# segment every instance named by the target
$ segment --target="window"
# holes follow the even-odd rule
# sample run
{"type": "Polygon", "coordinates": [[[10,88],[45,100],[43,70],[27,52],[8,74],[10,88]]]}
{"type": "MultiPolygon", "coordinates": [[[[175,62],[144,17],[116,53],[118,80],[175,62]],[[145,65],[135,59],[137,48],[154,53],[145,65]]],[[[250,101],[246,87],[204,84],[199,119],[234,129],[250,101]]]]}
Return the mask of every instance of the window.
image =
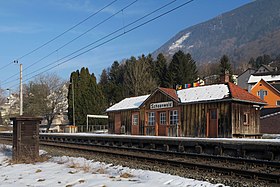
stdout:
{"type": "Polygon", "coordinates": [[[165,125],[166,123],[166,112],[160,112],[160,123],[161,125],[165,125]]]}
{"type": "Polygon", "coordinates": [[[139,123],[139,115],[138,114],[134,114],[133,117],[133,125],[138,125],[139,123]]]}
{"type": "Polygon", "coordinates": [[[261,90],[257,92],[257,96],[258,96],[262,99],[263,99],[265,98],[263,97],[268,95],[268,92],[265,90],[261,90]]]}
{"type": "Polygon", "coordinates": [[[210,118],[213,119],[217,119],[217,109],[211,109],[210,112],[210,118]]]}
{"type": "Polygon", "coordinates": [[[277,102],[276,100],[276,105],[279,106],[280,106],[280,100],[278,100],[277,102]]]}
{"type": "Polygon", "coordinates": [[[148,115],[148,125],[155,125],[155,112],[149,112],[148,115]]]}
{"type": "Polygon", "coordinates": [[[260,96],[261,94],[262,92],[264,97],[265,96],[268,94],[266,90],[261,90],[257,92],[257,95],[260,96]]]}
{"type": "Polygon", "coordinates": [[[244,125],[249,125],[249,113],[244,113],[243,117],[243,121],[244,125]]]}
{"type": "Polygon", "coordinates": [[[174,125],[178,124],[178,111],[176,110],[172,110],[174,111],[170,111],[170,125],[174,125]]]}

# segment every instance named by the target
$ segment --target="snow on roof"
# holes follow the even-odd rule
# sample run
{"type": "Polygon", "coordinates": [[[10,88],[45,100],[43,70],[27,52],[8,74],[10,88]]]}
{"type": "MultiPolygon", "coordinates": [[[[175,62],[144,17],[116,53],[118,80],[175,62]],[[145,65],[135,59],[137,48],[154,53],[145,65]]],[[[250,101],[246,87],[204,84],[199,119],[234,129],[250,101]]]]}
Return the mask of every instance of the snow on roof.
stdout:
{"type": "Polygon", "coordinates": [[[107,109],[106,112],[114,111],[118,110],[135,109],[139,108],[140,106],[150,95],[145,95],[141,96],[128,98],[126,98],[112,106],[107,109]]]}
{"type": "Polygon", "coordinates": [[[225,98],[229,96],[229,90],[227,85],[223,84],[215,84],[217,85],[212,85],[197,87],[190,88],[177,91],[178,96],[180,99],[182,103],[187,103],[194,102],[205,101],[216,100],[225,98]]]}
{"type": "Polygon", "coordinates": [[[256,83],[260,81],[262,79],[266,81],[266,82],[275,81],[280,81],[280,75],[271,75],[259,76],[251,75],[248,81],[249,85],[251,83],[256,83]]]}

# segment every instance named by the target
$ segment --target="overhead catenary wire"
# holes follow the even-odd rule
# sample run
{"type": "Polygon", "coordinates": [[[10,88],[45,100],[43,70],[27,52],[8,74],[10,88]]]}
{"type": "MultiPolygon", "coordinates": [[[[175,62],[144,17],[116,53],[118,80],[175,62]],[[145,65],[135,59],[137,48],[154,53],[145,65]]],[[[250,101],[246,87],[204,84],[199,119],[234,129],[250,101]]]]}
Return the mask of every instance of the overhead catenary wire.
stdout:
{"type": "MultiPolygon", "coordinates": [[[[29,75],[31,75],[39,71],[52,65],[69,57],[91,46],[113,35],[121,31],[125,32],[125,28],[130,26],[136,23],[153,14],[177,1],[178,0],[174,0],[162,6],[138,19],[118,29],[103,37],[81,48],[59,59],[50,64],[47,65],[28,74],[29,75]]],[[[6,84],[5,82],[4,84],[6,84]]]]}
{"type": "MultiPolygon", "coordinates": [[[[160,18],[161,17],[170,13],[188,4],[194,1],[195,0],[190,0],[177,6],[163,13],[136,26],[128,30],[113,37],[99,44],[84,51],[78,54],[51,67],[29,78],[25,80],[25,82],[39,75],[49,71],[76,58],[88,52],[101,46],[118,38],[128,33],[132,32],[132,31],[149,23],[160,18]]],[[[142,17],[147,17],[148,14],[142,17]]],[[[80,51],[83,49],[80,49],[76,51],[80,51]]],[[[131,23],[127,25],[131,25],[133,23],[131,23]]],[[[17,84],[13,86],[17,86],[19,84],[17,84]]],[[[110,34],[108,35],[113,35],[111,34],[110,34]]],[[[84,46],[83,50],[85,48],[84,46]]],[[[173,0],[175,1],[177,0],[173,0]]],[[[151,14],[150,12],[149,14],[151,14]]],[[[121,29],[123,29],[122,27],[121,29]]],[[[74,53],[76,53],[75,51],[74,53]]]]}
{"type": "MultiPolygon", "coordinates": [[[[38,60],[28,66],[23,69],[23,72],[47,58],[52,55],[58,51],[62,49],[71,43],[75,41],[83,36],[94,29],[111,19],[115,16],[120,13],[124,10],[128,8],[137,2],[139,0],[135,0],[118,11],[112,15],[105,19],[100,22],[94,26],[84,32],[68,42],[64,44],[50,53],[38,60]]],[[[17,75],[17,73],[12,75],[3,81],[4,84],[9,80],[17,75]]],[[[14,82],[12,81],[11,81],[7,83],[14,82]]]]}
{"type": "MultiPolygon", "coordinates": [[[[30,51],[21,56],[14,61],[18,61],[35,52],[49,44],[59,38],[75,28],[88,20],[99,13],[113,4],[119,0],[113,0],[113,1],[103,7],[97,11],[93,13],[81,21],[69,28],[60,34],[49,40],[41,45],[30,51]]],[[[13,64],[13,61],[9,63],[0,68],[0,71],[4,69],[10,65],[13,64]]]]}
{"type": "Polygon", "coordinates": [[[95,12],[83,20],[79,22],[62,33],[50,40],[36,48],[18,58],[17,60],[19,60],[31,54],[45,46],[62,36],[75,28],[86,21],[99,13],[105,9],[110,6],[114,3],[118,1],[119,0],[115,0],[111,2],[102,8],[100,9],[96,12],[95,12]]]}

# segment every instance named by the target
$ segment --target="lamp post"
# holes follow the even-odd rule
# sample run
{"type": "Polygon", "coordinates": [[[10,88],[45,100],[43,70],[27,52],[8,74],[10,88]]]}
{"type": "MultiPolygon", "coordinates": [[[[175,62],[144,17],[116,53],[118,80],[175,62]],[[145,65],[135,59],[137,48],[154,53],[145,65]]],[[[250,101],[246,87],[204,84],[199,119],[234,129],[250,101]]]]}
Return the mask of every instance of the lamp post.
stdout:
{"type": "Polygon", "coordinates": [[[75,98],[74,93],[74,87],[73,76],[72,79],[72,84],[71,82],[72,88],[72,101],[73,115],[73,125],[76,126],[75,121],[75,107],[74,102],[75,98]]]}
{"type": "MultiPolygon", "coordinates": [[[[23,114],[23,93],[22,78],[22,64],[20,64],[20,116],[24,115],[23,114]]],[[[16,60],[13,62],[18,64],[18,60],[16,60]]]]}

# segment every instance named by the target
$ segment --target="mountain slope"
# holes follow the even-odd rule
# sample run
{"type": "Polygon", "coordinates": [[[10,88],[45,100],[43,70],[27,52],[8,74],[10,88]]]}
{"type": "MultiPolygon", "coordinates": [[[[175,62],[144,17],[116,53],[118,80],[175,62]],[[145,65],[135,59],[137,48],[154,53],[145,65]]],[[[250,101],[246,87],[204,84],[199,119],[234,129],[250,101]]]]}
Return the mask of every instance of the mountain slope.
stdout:
{"type": "Polygon", "coordinates": [[[190,53],[197,62],[198,63],[217,62],[221,57],[224,54],[228,55],[233,63],[249,62],[250,57],[255,57],[264,54],[264,53],[273,56],[280,54],[280,0],[258,0],[218,16],[210,20],[188,28],[183,30],[177,34],[152,54],[155,56],[161,52],[166,56],[170,58],[176,51],[181,50],[186,53],[190,53]]]}

